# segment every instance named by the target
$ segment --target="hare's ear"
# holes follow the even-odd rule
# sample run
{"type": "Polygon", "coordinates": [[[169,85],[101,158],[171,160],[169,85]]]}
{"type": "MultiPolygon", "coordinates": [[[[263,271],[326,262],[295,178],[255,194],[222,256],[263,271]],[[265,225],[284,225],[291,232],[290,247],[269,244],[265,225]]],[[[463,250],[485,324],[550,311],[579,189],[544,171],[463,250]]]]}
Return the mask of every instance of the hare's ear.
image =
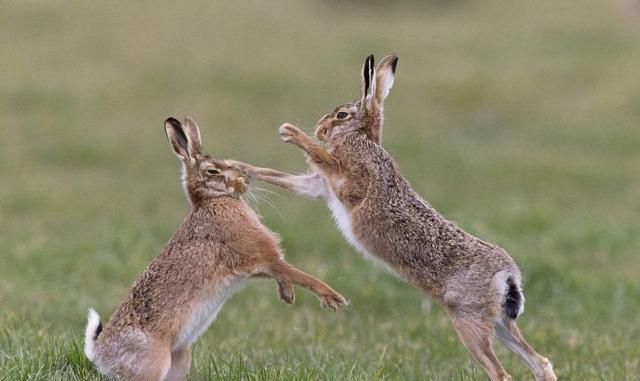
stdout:
{"type": "Polygon", "coordinates": [[[365,60],[362,70],[361,85],[361,104],[368,109],[370,108],[372,99],[375,92],[376,83],[375,78],[374,59],[374,55],[369,55],[365,60]]]}
{"type": "Polygon", "coordinates": [[[183,130],[187,138],[188,142],[188,153],[191,158],[195,158],[200,155],[202,152],[201,137],[199,128],[197,124],[193,118],[187,116],[185,119],[185,122],[183,126],[183,130]]]}
{"type": "Polygon", "coordinates": [[[164,125],[166,134],[169,141],[176,156],[182,160],[183,162],[187,162],[189,159],[188,140],[183,128],[182,123],[178,120],[174,118],[170,117],[165,121],[164,125]]]}
{"type": "Polygon", "coordinates": [[[375,78],[376,86],[374,100],[374,105],[381,107],[383,103],[394,83],[395,73],[399,57],[393,53],[384,57],[377,66],[375,70],[375,78]]]}

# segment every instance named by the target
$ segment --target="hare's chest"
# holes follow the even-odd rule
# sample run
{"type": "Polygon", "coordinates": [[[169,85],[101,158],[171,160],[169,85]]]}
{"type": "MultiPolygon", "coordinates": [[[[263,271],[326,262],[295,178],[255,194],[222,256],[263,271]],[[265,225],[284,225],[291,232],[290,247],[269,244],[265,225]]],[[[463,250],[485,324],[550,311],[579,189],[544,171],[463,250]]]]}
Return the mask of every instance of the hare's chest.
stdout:
{"type": "Polygon", "coordinates": [[[327,200],[327,204],[332,213],[333,218],[339,229],[350,245],[357,249],[360,252],[367,257],[373,257],[363,246],[353,233],[352,219],[351,212],[338,198],[335,193],[331,191],[327,200]]]}
{"type": "Polygon", "coordinates": [[[349,244],[362,254],[366,258],[372,261],[381,267],[392,273],[394,273],[386,262],[365,248],[363,244],[353,233],[352,214],[351,210],[346,207],[335,194],[333,191],[329,191],[329,195],[327,198],[327,204],[332,213],[333,219],[344,237],[345,237],[349,244]]]}
{"type": "Polygon", "coordinates": [[[185,348],[193,344],[207,329],[213,322],[226,301],[234,294],[241,289],[248,279],[249,275],[245,275],[231,279],[222,280],[218,285],[215,290],[205,297],[194,301],[191,310],[178,334],[177,339],[171,350],[173,350],[185,348]]]}

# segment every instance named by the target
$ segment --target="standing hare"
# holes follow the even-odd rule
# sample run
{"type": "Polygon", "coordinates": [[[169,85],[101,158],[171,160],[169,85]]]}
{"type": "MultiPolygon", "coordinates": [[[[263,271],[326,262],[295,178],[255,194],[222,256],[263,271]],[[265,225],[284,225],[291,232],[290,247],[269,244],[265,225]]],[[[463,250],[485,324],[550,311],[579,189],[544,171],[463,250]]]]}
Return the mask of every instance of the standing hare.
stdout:
{"type": "Polygon", "coordinates": [[[460,338],[493,381],[512,379],[500,364],[492,348],[492,337],[495,333],[504,344],[524,360],[538,380],[556,380],[551,363],[529,346],[520,333],[515,320],[523,310],[524,299],[518,267],[506,251],[495,245],[483,241],[465,232],[442,216],[416,193],[400,173],[397,165],[381,145],[383,118],[383,103],[393,84],[398,57],[393,54],[385,56],[375,69],[373,56],[367,57],[362,70],[361,98],[341,106],[321,118],[315,127],[315,135],[327,148],[317,143],[298,128],[290,124],[280,126],[281,139],[303,149],[313,172],[305,175],[292,175],[273,170],[235,162],[248,176],[279,186],[303,196],[325,199],[339,228],[350,244],[364,254],[382,261],[408,281],[437,300],[447,312],[460,338]]]}
{"type": "Polygon", "coordinates": [[[343,296],[321,281],[293,267],[284,260],[277,236],[262,224],[254,211],[247,206],[240,197],[247,189],[246,180],[238,169],[226,161],[214,159],[202,153],[199,129],[194,121],[188,117],[184,124],[170,117],[164,126],[174,152],[183,164],[183,185],[191,204],[191,210],[157,258],[151,262],[103,329],[98,315],[92,308],[89,313],[85,339],[85,354],[104,375],[117,380],[136,381],[171,381],[185,379],[191,365],[191,346],[213,321],[227,299],[242,287],[250,277],[273,277],[278,283],[279,296],[285,303],[293,304],[295,296],[293,285],[307,288],[319,297],[323,306],[335,309],[348,303],[343,296]]]}

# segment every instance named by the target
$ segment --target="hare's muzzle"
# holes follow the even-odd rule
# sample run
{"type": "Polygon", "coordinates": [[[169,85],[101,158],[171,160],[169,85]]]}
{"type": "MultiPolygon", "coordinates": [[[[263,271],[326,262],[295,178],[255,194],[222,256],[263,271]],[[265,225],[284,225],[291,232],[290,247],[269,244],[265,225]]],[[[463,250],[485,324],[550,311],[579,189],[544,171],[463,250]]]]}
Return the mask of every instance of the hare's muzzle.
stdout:
{"type": "Polygon", "coordinates": [[[232,185],[234,189],[237,193],[244,193],[247,191],[248,187],[248,181],[249,180],[244,177],[240,176],[235,179],[234,180],[232,185]]]}

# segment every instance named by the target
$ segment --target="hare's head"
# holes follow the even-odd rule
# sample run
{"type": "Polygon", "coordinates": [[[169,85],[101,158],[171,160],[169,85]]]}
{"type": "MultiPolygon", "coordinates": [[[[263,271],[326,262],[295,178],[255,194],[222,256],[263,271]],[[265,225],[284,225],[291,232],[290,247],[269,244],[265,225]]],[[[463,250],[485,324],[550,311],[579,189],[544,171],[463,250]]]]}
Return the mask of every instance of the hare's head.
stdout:
{"type": "Polygon", "coordinates": [[[392,53],[384,57],[374,69],[374,55],[368,56],[365,60],[361,75],[361,98],[338,107],[321,118],[315,126],[315,135],[320,141],[329,142],[345,134],[357,131],[366,135],[376,143],[380,143],[383,118],[383,107],[384,101],[393,85],[398,56],[392,53]]]}
{"type": "Polygon", "coordinates": [[[164,125],[168,139],[175,154],[183,162],[183,187],[193,205],[208,199],[225,196],[238,197],[248,190],[248,182],[239,169],[225,161],[216,159],[202,153],[200,131],[195,121],[187,116],[184,123],[174,118],[168,118],[164,125]]]}

